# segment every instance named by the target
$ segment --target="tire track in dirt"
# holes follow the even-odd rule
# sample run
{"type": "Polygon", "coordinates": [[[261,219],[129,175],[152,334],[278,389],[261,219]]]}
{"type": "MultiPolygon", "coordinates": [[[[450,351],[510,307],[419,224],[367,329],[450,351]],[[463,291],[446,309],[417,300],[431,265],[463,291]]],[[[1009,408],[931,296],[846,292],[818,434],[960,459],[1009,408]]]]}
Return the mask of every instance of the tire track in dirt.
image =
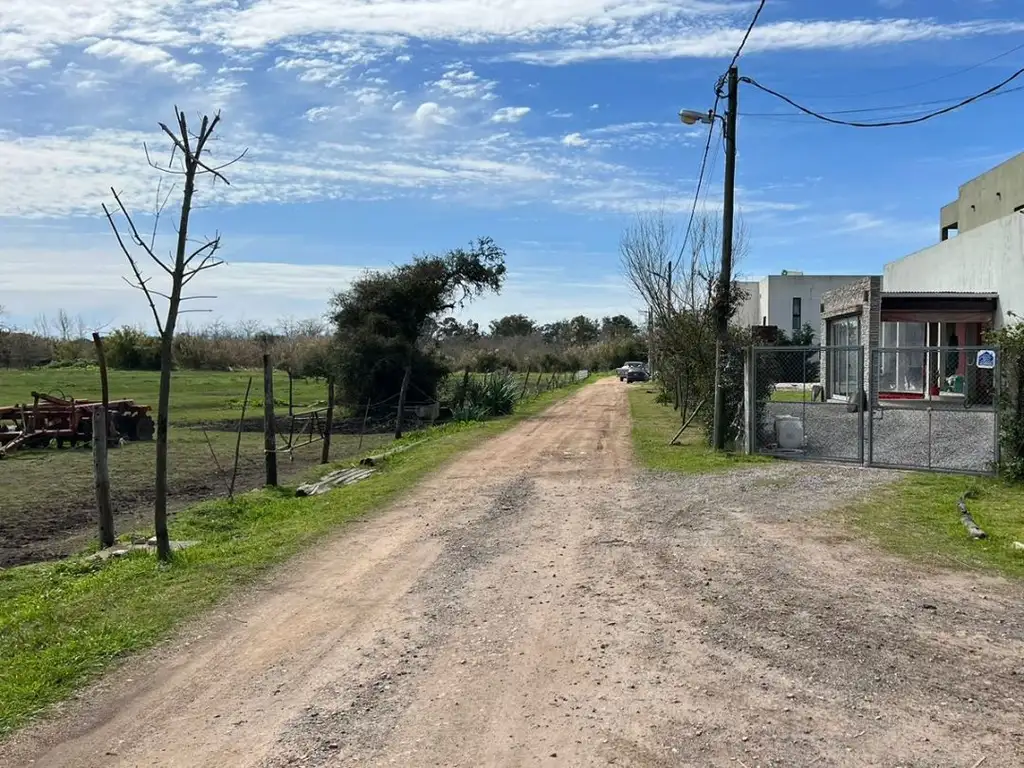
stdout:
{"type": "Polygon", "coordinates": [[[90,693],[83,704],[15,739],[0,764],[47,766],[525,765],[743,766],[970,766],[985,756],[984,767],[1024,765],[1024,590],[1003,580],[913,567],[858,543],[825,513],[892,481],[892,474],[840,467],[776,464],[705,477],[667,477],[633,470],[624,385],[605,380],[460,458],[378,516],[352,525],[249,597],[236,615],[210,622],[150,661],[141,661],[90,693]]]}

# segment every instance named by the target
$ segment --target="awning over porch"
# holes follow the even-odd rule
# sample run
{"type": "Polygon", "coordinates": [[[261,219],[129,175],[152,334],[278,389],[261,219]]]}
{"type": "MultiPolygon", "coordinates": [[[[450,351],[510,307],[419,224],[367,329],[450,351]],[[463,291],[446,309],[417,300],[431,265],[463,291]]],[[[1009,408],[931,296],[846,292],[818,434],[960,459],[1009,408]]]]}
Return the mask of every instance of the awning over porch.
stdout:
{"type": "Polygon", "coordinates": [[[954,323],[990,323],[994,320],[999,294],[985,293],[888,293],[882,292],[881,297],[881,322],[954,323]]]}

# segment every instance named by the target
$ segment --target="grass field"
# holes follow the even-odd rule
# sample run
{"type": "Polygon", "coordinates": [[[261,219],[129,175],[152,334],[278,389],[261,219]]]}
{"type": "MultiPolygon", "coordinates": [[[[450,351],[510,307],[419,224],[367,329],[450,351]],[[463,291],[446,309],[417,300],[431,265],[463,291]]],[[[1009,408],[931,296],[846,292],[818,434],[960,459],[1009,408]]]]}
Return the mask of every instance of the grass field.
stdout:
{"type": "Polygon", "coordinates": [[[513,416],[491,421],[455,424],[422,432],[406,440],[424,442],[390,459],[376,475],[361,483],[320,496],[296,499],[289,489],[256,491],[235,499],[207,502],[180,512],[172,523],[173,537],[198,540],[201,544],[177,554],[170,567],[158,565],[153,557],[144,553],[106,561],[93,561],[80,557],[0,570],[0,738],[67,695],[131,652],[146,648],[167,635],[175,625],[209,608],[233,589],[251,583],[268,569],[352,519],[376,509],[463,451],[535,414],[579,388],[580,384],[547,393],[524,404],[513,416]]]}
{"type": "Polygon", "coordinates": [[[752,457],[713,452],[708,447],[702,431],[698,425],[699,417],[690,425],[680,438],[680,445],[668,445],[681,425],[678,412],[670,406],[656,403],[656,394],[644,385],[629,385],[629,398],[632,421],[632,435],[635,453],[641,464],[650,469],[692,474],[729,470],[741,465],[766,460],[760,457],[752,457]]]}
{"type": "Polygon", "coordinates": [[[1024,542],[1024,487],[1008,484],[998,479],[934,474],[914,474],[881,492],[868,501],[842,513],[846,520],[883,548],[917,561],[939,566],[995,572],[1014,578],[1024,578],[1024,551],[1014,548],[1014,542],[1024,542]],[[970,539],[960,521],[956,501],[967,489],[972,492],[966,503],[977,524],[987,533],[988,538],[979,542],[970,539]]]}
{"type": "MultiPolygon", "coordinates": [[[[16,451],[0,464],[0,567],[71,554],[91,540],[95,514],[91,450],[86,447],[16,451]]],[[[247,419],[258,423],[262,417],[262,371],[223,373],[182,371],[173,374],[169,442],[169,481],[172,509],[195,500],[225,494],[235,446],[235,430],[249,377],[254,377],[247,419]]],[[[148,506],[152,501],[155,442],[136,442],[111,450],[109,459],[113,500],[117,515],[117,531],[123,532],[148,521],[148,506]]],[[[82,399],[99,399],[100,391],[98,368],[56,368],[0,372],[0,405],[31,401],[32,390],[82,399]]],[[[156,408],[158,387],[158,373],[110,371],[110,399],[130,398],[156,408]]],[[[263,484],[263,437],[257,430],[242,432],[238,488],[244,490],[263,484]]],[[[300,475],[320,460],[320,444],[298,441],[294,453],[279,455],[279,473],[283,480],[300,475]]],[[[348,435],[334,434],[332,441],[331,458],[341,458],[388,443],[389,434],[348,435]]],[[[293,400],[296,412],[326,405],[326,385],[323,381],[293,380],[293,400]]],[[[276,412],[279,418],[287,417],[288,379],[285,373],[275,374],[276,412]]]]}

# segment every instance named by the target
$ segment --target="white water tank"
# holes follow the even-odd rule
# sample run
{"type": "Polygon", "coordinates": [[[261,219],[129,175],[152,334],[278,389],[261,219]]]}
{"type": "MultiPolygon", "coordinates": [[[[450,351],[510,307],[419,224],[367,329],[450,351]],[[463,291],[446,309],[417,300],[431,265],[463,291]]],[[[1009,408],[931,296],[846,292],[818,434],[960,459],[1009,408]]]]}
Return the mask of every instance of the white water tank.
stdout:
{"type": "Polygon", "coordinates": [[[778,416],[775,420],[776,435],[779,448],[790,450],[802,449],[804,442],[804,433],[802,419],[795,416],[778,416]]]}

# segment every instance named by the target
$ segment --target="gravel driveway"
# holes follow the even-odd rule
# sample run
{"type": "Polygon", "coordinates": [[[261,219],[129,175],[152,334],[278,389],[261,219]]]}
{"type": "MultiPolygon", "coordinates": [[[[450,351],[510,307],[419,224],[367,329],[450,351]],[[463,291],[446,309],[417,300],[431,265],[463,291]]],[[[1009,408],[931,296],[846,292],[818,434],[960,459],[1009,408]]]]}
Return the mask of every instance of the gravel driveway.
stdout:
{"type": "Polygon", "coordinates": [[[0,749],[0,764],[47,766],[598,766],[919,766],[1024,766],[1024,590],[1003,580],[915,568],[861,545],[827,515],[834,506],[856,500],[893,478],[879,471],[783,463],[709,477],[667,477],[633,470],[625,387],[608,379],[469,453],[382,513],[348,528],[170,646],[123,669],[60,714],[0,749]]]}
{"type": "MultiPolygon", "coordinates": [[[[929,467],[960,472],[987,472],[995,459],[994,415],[992,411],[959,408],[955,409],[939,408],[929,411],[917,408],[888,406],[875,409],[873,416],[874,463],[903,467],[929,467]]],[[[807,456],[817,459],[859,460],[858,443],[859,437],[858,428],[859,414],[848,412],[846,404],[768,402],[767,407],[768,422],[761,430],[762,443],[774,441],[774,417],[787,415],[803,419],[807,456]]],[[[868,455],[868,427],[865,413],[863,454],[868,455]]]]}

